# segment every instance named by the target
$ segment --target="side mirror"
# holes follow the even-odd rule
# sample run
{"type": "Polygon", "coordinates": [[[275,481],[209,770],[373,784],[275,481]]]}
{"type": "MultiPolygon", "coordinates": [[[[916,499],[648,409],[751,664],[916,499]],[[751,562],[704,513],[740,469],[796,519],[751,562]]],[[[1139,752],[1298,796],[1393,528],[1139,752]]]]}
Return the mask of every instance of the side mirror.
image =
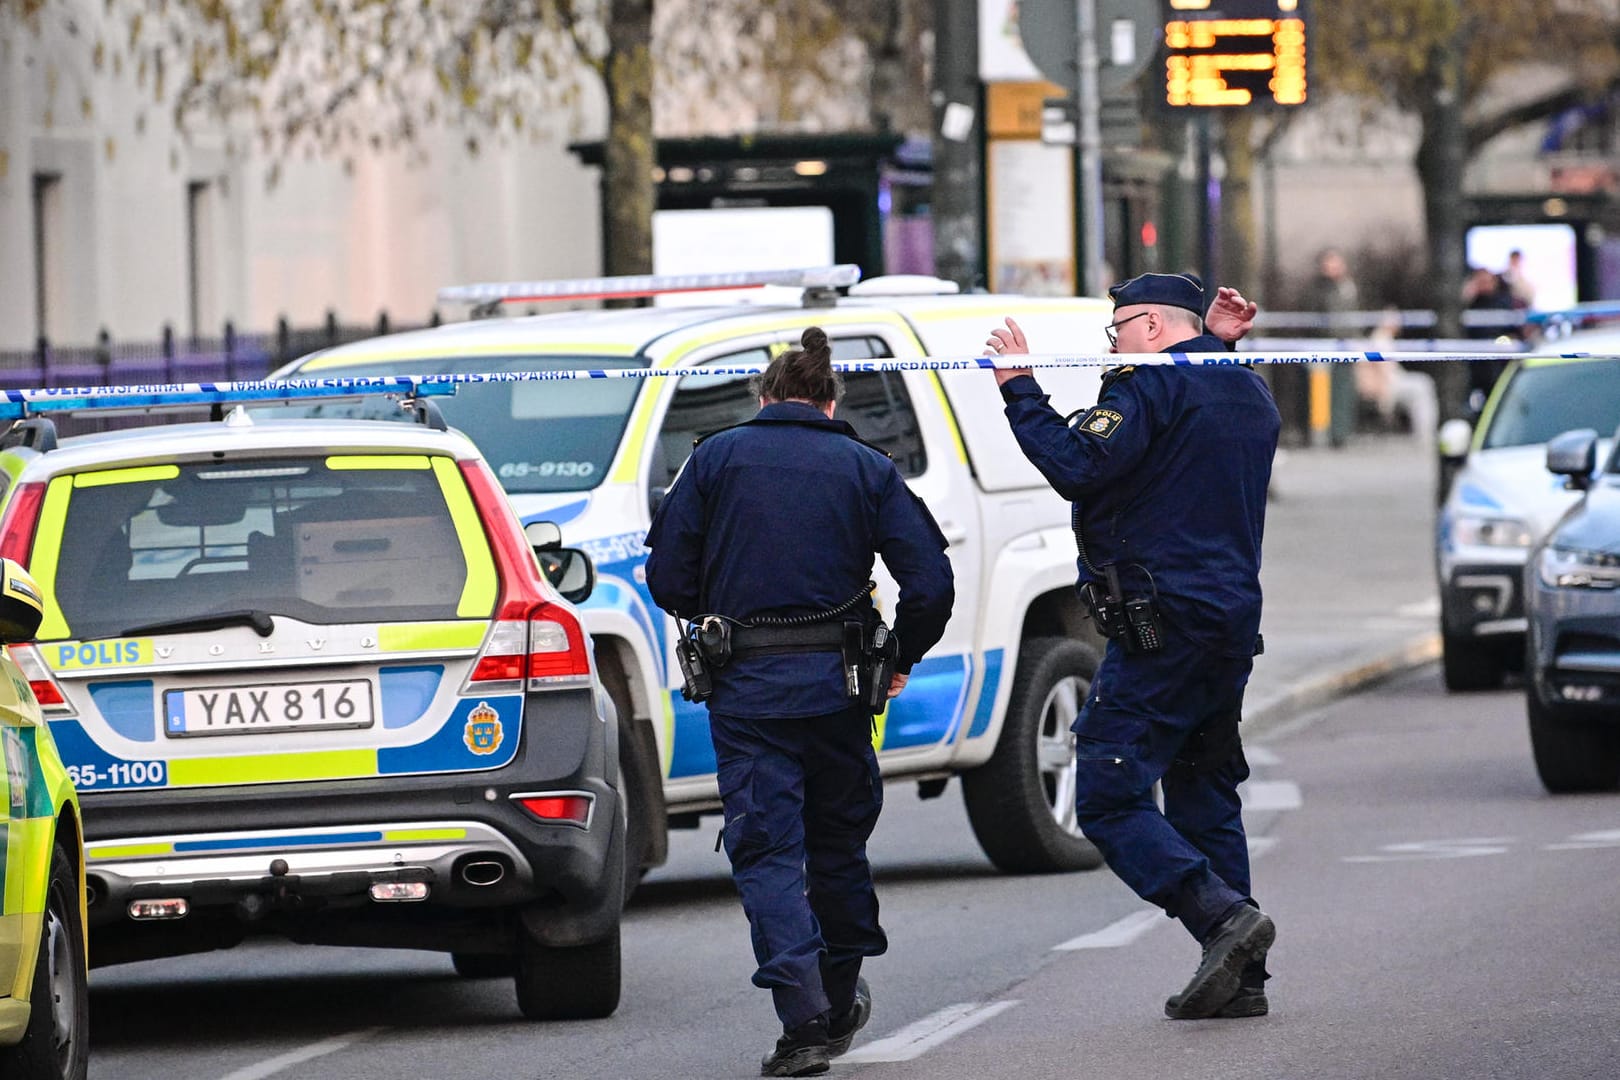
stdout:
{"type": "Polygon", "coordinates": [[[1458,462],[1467,455],[1473,434],[1472,425],[1466,420],[1454,418],[1443,423],[1437,432],[1436,443],[1438,451],[1442,458],[1458,462]]]}
{"type": "Polygon", "coordinates": [[[552,547],[543,548],[537,547],[535,551],[542,570],[548,580],[567,601],[577,604],[581,603],[589,597],[594,589],[595,579],[594,566],[589,556],[579,549],[552,547]]]}
{"type": "Polygon", "coordinates": [[[549,521],[535,521],[527,524],[524,529],[529,545],[537,550],[560,547],[562,542],[562,533],[559,526],[549,521]]]}
{"type": "Polygon", "coordinates": [[[43,618],[43,597],[37,585],[19,563],[8,558],[0,561],[0,643],[13,644],[33,641],[43,618]]]}
{"type": "Polygon", "coordinates": [[[1570,490],[1585,490],[1590,486],[1596,467],[1597,432],[1592,429],[1579,429],[1562,433],[1549,440],[1546,450],[1546,467],[1551,473],[1567,476],[1566,488],[1570,490]]]}

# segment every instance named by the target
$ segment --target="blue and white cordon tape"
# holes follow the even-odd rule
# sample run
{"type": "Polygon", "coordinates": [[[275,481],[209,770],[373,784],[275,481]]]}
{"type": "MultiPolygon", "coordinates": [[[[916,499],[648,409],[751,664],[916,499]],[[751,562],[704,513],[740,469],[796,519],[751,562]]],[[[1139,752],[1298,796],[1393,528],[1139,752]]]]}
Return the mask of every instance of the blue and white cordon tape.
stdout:
{"type": "MultiPolygon", "coordinates": [[[[0,390],[0,420],[12,420],[43,413],[106,410],[140,411],[146,409],[217,405],[283,404],[392,394],[403,398],[448,396],[463,384],[561,381],[679,376],[748,376],[764,372],[765,363],[670,368],[576,368],[534,371],[323,378],[310,380],[213,382],[0,390]]],[[[1455,362],[1500,361],[1503,352],[1259,351],[1249,352],[1039,355],[891,358],[834,362],[831,368],[842,373],[1080,368],[1162,364],[1209,366],[1375,362],[1455,362]]],[[[1521,357],[1585,358],[1609,354],[1579,352],[1509,354],[1521,357]]]]}

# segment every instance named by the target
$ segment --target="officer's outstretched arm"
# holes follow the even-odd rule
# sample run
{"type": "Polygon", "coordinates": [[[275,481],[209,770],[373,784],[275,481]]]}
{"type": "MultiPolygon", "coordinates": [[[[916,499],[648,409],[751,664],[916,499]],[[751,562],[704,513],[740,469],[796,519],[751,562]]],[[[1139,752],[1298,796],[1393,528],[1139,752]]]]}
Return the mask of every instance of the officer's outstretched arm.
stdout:
{"type": "MultiPolygon", "coordinates": [[[[895,468],[880,500],[876,549],[901,589],[893,628],[901,649],[896,666],[899,673],[907,673],[942,637],[954,603],[954,579],[947,551],[948,543],[924,504],[910,491],[895,468]]],[[[891,682],[891,691],[898,692],[891,682]]]]}
{"type": "Polygon", "coordinates": [[[1252,328],[1259,309],[1256,304],[1244,298],[1238,290],[1227,287],[1220,287],[1205,317],[1205,326],[1208,332],[1231,344],[1245,336],[1252,328]]]}

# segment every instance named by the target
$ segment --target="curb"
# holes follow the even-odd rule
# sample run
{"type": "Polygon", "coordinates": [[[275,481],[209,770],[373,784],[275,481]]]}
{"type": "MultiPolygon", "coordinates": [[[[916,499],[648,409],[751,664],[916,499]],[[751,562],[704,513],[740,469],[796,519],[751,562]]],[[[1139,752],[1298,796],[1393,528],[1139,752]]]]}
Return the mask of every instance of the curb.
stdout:
{"type": "Polygon", "coordinates": [[[1369,661],[1296,683],[1245,711],[1246,735],[1257,736],[1267,733],[1296,718],[1302,713],[1408,672],[1438,659],[1441,654],[1440,634],[1432,632],[1408,640],[1400,646],[1369,661]]]}

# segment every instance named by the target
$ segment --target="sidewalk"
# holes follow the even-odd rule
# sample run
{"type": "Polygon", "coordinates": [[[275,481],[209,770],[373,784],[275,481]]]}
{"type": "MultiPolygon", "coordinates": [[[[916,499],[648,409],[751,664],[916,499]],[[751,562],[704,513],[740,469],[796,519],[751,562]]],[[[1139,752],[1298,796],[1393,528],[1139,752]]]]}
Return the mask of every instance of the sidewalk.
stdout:
{"type": "Polygon", "coordinates": [[[1433,566],[1436,461],[1433,452],[1404,436],[1359,436],[1341,449],[1319,448],[1280,451],[1274,470],[1262,562],[1264,654],[1256,659],[1244,710],[1246,742],[1309,708],[1439,656],[1438,603],[1433,566]]]}

